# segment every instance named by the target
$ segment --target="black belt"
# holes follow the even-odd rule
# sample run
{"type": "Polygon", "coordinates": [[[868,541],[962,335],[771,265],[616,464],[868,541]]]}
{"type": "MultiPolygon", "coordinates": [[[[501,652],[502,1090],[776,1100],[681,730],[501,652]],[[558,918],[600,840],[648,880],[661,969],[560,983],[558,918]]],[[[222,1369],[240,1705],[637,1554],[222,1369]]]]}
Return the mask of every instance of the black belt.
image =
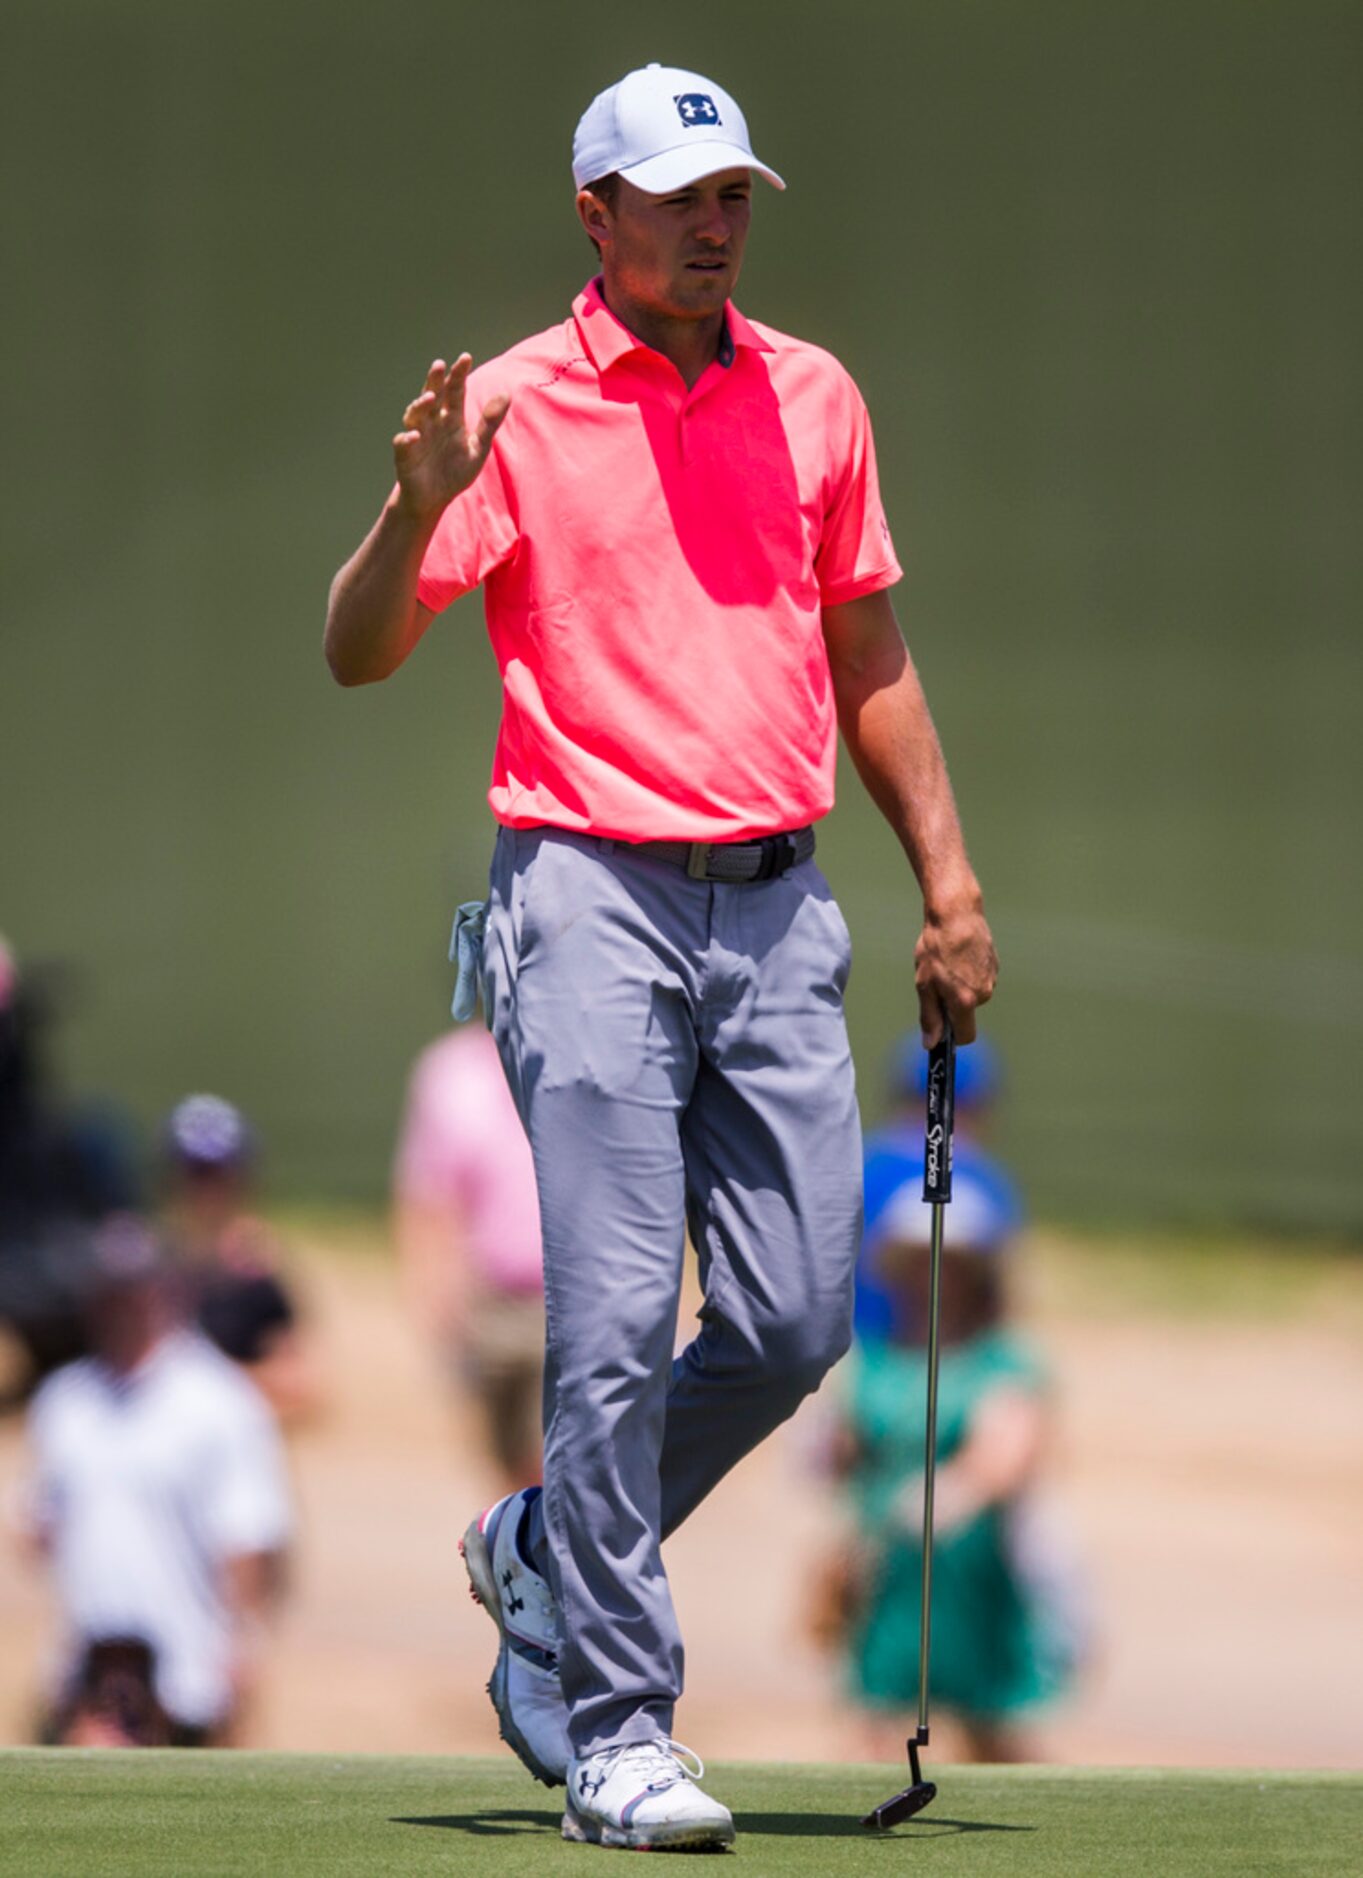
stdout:
{"type": "Polygon", "coordinates": [[[744,841],[723,843],[654,841],[641,843],[603,842],[603,847],[625,851],[679,867],[694,879],[725,884],[743,884],[770,879],[811,858],[816,848],[814,827],[806,826],[794,831],[744,841]]]}

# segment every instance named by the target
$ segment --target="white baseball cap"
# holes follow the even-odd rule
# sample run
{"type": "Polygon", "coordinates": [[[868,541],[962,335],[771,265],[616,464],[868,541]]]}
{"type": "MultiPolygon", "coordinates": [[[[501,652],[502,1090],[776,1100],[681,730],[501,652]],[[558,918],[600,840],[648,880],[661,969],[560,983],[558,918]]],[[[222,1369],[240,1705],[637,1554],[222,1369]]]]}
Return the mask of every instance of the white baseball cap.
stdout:
{"type": "Polygon", "coordinates": [[[573,177],[578,189],[615,172],[649,194],[666,194],[728,168],[753,168],[778,189],[786,188],[782,178],[752,154],[745,118],[731,94],[696,72],[654,64],[632,72],[597,96],[578,123],[573,144],[573,177]]]}

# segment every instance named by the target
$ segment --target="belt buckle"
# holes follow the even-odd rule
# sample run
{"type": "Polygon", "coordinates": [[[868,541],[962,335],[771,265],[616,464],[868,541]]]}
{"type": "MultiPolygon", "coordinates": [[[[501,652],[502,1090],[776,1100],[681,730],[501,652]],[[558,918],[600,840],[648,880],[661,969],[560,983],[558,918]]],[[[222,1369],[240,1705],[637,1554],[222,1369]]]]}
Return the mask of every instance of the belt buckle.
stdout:
{"type": "Polygon", "coordinates": [[[712,844],[707,842],[695,842],[690,845],[686,868],[687,875],[693,879],[703,881],[709,879],[709,867],[712,844]]]}

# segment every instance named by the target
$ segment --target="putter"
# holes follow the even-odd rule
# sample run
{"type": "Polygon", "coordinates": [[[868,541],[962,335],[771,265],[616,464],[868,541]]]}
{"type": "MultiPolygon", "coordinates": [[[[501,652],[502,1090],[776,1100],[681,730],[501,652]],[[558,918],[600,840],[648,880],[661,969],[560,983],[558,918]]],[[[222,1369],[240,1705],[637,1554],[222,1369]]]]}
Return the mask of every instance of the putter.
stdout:
{"type": "Polygon", "coordinates": [[[936,1453],[940,1299],[944,1208],[951,1198],[955,1049],[950,1019],[944,1014],[943,1035],[929,1055],[923,1198],[932,1207],[925,1464],[923,1518],[923,1564],[921,1584],[919,1690],[917,1732],[906,1744],[912,1784],[862,1818],[863,1826],[884,1831],[922,1811],[937,1795],[936,1784],[922,1778],[918,1751],[929,1744],[929,1680],[932,1555],[936,1453]]]}

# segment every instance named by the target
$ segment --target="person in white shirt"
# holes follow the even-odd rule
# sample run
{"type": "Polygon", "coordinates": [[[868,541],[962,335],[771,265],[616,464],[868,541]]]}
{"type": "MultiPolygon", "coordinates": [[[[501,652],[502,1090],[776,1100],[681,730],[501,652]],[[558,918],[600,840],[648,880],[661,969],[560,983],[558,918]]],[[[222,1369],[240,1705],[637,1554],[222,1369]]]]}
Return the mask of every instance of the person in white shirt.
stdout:
{"type": "Polygon", "coordinates": [[[281,1586],[284,1555],[292,1526],[291,1498],[280,1438],[267,1406],[249,1381],[199,1333],[183,1324],[168,1263],[158,1242],[139,1221],[123,1217],[102,1227],[94,1249],[97,1275],[89,1310],[93,1354],[54,1373],[39,1390],[30,1409],[32,1532],[53,1573],[62,1622],[46,1737],[53,1741],[124,1737],[133,1741],[224,1744],[234,1740],[251,1686],[259,1630],[281,1586]],[[151,1684],[149,1710],[135,1726],[99,1713],[98,1665],[113,1659],[123,1686],[144,1661],[151,1684]]]}

